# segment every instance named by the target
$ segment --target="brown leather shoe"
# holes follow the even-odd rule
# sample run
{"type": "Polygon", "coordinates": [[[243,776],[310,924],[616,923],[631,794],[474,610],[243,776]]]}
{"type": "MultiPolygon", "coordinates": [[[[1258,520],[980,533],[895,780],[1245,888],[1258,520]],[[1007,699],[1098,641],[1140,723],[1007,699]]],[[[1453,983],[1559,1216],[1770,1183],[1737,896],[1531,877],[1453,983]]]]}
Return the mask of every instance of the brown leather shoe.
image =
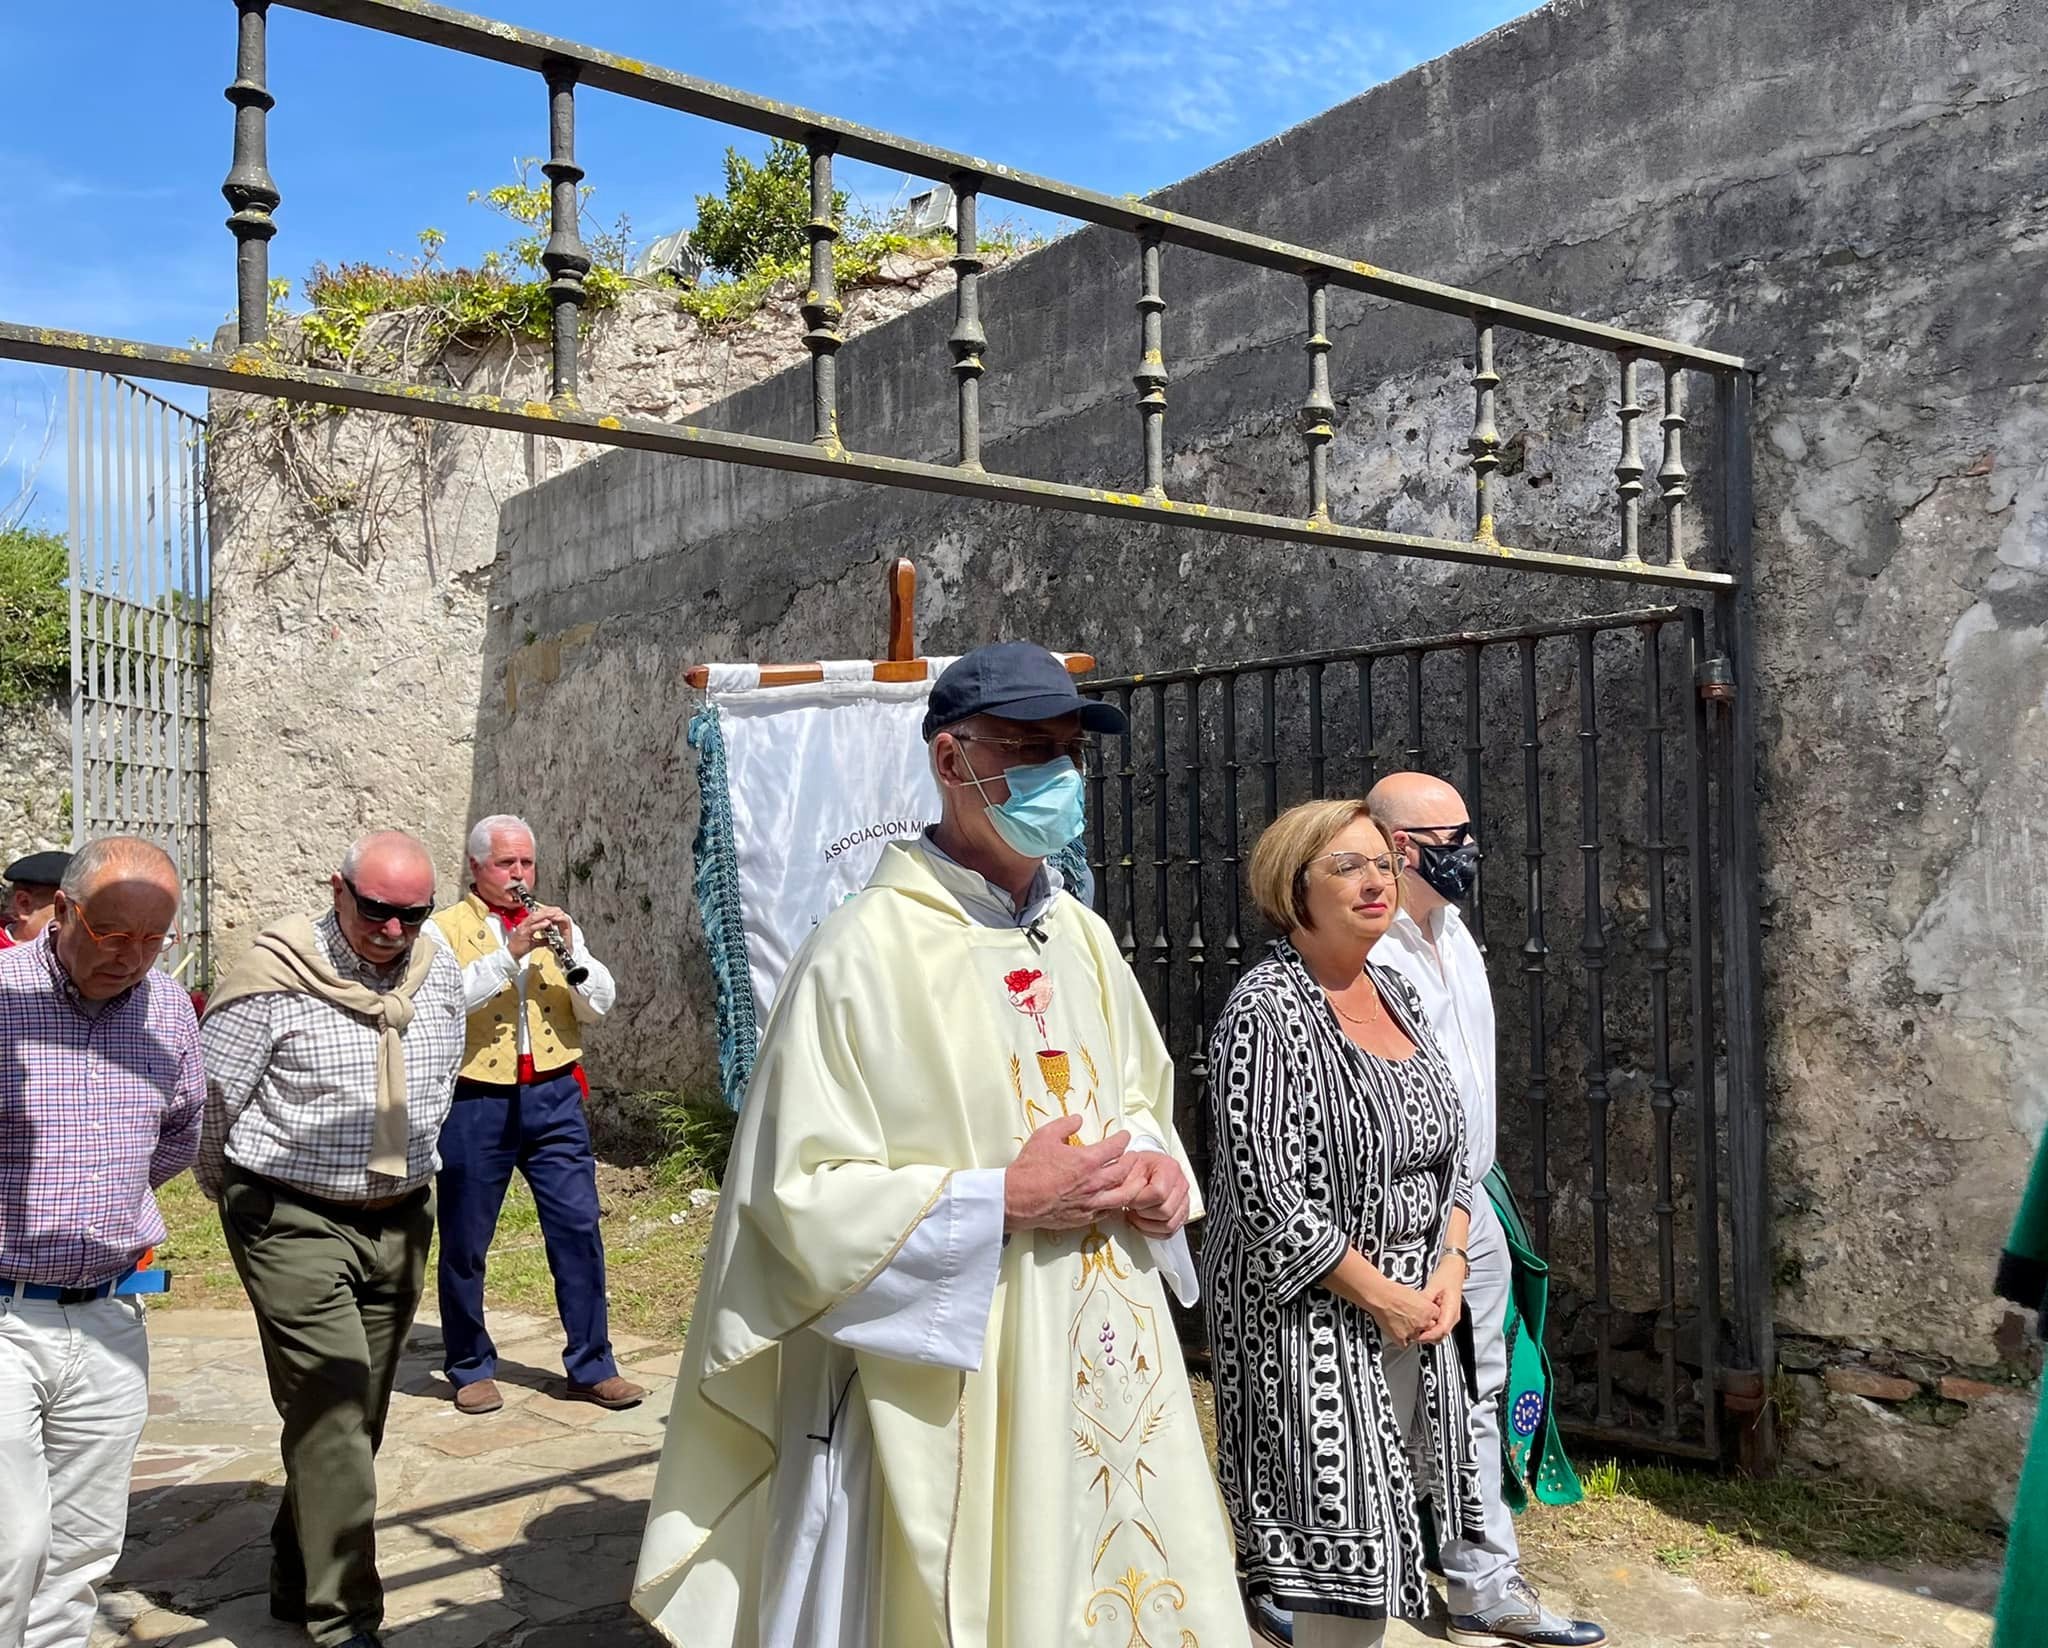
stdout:
{"type": "Polygon", "coordinates": [[[457,1386],[453,1403],[460,1412],[472,1415],[488,1414],[500,1410],[504,1405],[500,1391],[494,1380],[486,1378],[457,1386]]]}
{"type": "Polygon", "coordinates": [[[616,1374],[594,1384],[587,1385],[572,1381],[565,1381],[565,1394],[569,1399],[587,1401],[609,1409],[626,1409],[637,1405],[646,1395],[645,1389],[616,1374]]]}

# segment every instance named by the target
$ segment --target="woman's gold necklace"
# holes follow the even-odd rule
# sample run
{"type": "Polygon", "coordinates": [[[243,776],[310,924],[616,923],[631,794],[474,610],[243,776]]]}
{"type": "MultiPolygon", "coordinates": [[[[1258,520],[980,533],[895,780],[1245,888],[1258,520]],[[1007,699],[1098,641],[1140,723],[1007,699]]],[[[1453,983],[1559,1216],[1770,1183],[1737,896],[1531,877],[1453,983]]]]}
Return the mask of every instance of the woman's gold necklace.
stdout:
{"type": "Polygon", "coordinates": [[[1354,1015],[1346,1011],[1337,999],[1336,995],[1326,989],[1326,995],[1331,1005],[1341,1018],[1352,1024],[1362,1026],[1370,1023],[1379,1016],[1379,1005],[1376,989],[1372,996],[1372,1006],[1364,1016],[1354,1015]]]}

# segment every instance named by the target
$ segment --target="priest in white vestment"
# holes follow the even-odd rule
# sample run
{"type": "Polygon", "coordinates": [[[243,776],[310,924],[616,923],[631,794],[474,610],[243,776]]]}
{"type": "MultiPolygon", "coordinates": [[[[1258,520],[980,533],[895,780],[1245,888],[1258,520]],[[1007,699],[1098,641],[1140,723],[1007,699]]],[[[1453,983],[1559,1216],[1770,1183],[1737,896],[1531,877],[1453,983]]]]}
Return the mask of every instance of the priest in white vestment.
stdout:
{"type": "Polygon", "coordinates": [[[1164,1290],[1193,1303],[1195,1279],[1181,1226],[1198,1208],[1171,1115],[1173,1068],[1136,982],[1104,923],[1062,889],[1045,858],[1079,834],[1089,734],[1124,730],[1118,709],[1081,699],[1060,662],[1037,646],[1009,642],[964,655],[935,682],[925,732],[944,799],[943,821],[920,843],[888,847],[868,887],[822,922],[781,983],[743,1109],[681,1368],[633,1592],[636,1609],[684,1648],[1248,1648],[1230,1534],[1200,1434],[1164,1290]]]}

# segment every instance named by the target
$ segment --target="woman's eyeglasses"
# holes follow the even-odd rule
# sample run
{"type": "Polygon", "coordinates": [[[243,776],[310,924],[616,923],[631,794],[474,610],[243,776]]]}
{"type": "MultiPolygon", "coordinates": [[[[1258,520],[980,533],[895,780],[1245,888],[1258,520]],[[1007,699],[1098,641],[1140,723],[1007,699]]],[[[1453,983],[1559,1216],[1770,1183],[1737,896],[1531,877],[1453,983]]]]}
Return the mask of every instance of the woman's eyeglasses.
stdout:
{"type": "Polygon", "coordinates": [[[1383,881],[1392,881],[1396,876],[1397,862],[1391,854],[1373,856],[1354,852],[1340,852],[1324,855],[1310,861],[1310,865],[1318,868],[1318,873],[1332,880],[1359,881],[1374,873],[1383,881]]]}

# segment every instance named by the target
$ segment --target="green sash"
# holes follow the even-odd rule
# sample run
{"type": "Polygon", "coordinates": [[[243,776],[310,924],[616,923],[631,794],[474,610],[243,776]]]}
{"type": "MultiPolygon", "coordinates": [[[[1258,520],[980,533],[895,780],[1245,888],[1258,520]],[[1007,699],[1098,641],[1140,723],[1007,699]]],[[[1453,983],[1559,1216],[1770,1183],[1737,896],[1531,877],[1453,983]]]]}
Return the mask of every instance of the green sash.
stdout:
{"type": "Polygon", "coordinates": [[[1535,1251],[1502,1166],[1495,1164],[1483,1183],[1501,1224],[1511,1258],[1511,1284],[1507,1294],[1505,1332],[1509,1366],[1502,1413],[1503,1499],[1517,1515],[1526,1509],[1530,1495],[1546,1505],[1569,1505],[1582,1499],[1582,1488],[1566,1455],[1550,1401],[1551,1371],[1544,1340],[1547,1311],[1548,1265],[1535,1251]]]}

